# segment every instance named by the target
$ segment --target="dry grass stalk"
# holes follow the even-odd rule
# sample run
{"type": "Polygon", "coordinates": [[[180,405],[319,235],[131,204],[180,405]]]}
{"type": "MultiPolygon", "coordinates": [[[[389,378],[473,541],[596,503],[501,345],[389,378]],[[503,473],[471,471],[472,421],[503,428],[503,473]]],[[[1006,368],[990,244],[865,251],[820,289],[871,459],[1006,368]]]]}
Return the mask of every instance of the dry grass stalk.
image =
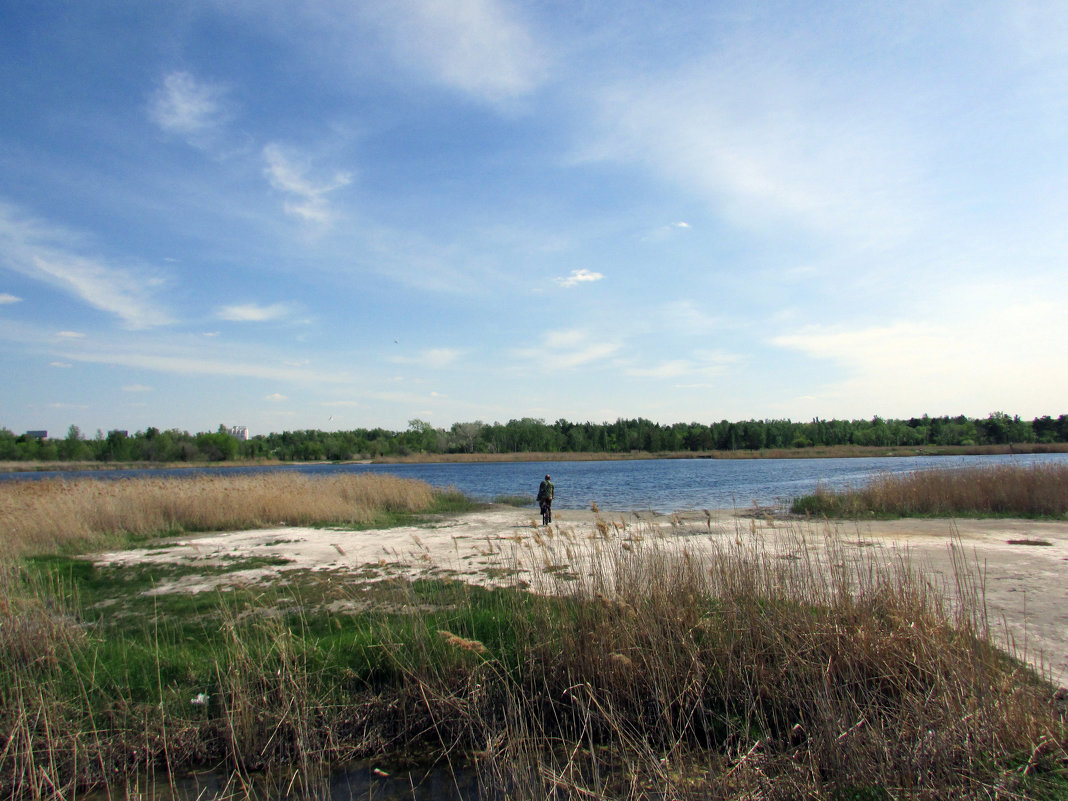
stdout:
{"type": "Polygon", "coordinates": [[[1068,514],[1068,465],[1060,463],[1041,463],[1027,466],[1005,465],[957,469],[938,469],[901,473],[885,473],[874,477],[862,488],[837,492],[819,488],[815,496],[821,510],[849,516],[869,514],[946,516],[951,515],[1003,515],[1063,517],[1068,514]]]}
{"type": "Polygon", "coordinates": [[[418,512],[431,508],[435,491],[426,483],[380,474],[311,477],[290,473],[269,473],[256,475],[194,476],[174,478],[130,478],[103,480],[0,482],[0,527],[4,532],[0,557],[8,559],[30,553],[52,552],[71,547],[104,546],[117,535],[149,535],[178,530],[199,531],[256,528],[280,524],[299,525],[326,522],[357,524],[370,522],[381,512],[418,512]]]}
{"type": "Polygon", "coordinates": [[[446,644],[452,647],[482,655],[488,654],[488,650],[484,644],[478,641],[464,638],[444,630],[439,630],[438,634],[446,644]]]}

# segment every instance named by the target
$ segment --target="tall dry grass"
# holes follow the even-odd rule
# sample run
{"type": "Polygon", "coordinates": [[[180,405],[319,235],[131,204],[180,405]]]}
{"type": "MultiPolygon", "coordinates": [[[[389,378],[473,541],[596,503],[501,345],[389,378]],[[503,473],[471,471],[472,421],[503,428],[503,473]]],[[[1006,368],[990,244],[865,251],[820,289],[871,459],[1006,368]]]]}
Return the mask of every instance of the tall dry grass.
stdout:
{"type": "Polygon", "coordinates": [[[1053,798],[1068,785],[1068,708],[1024,664],[990,645],[980,577],[961,561],[947,586],[932,584],[902,556],[886,562],[869,549],[848,548],[830,523],[819,542],[805,541],[799,527],[785,530],[778,546],[740,528],[724,546],[721,534],[692,532],[683,550],[648,524],[600,521],[591,535],[554,527],[539,529],[510,550],[496,546],[497,565],[518,577],[516,585],[492,590],[450,581],[391,579],[380,582],[374,605],[350,583],[351,603],[318,607],[258,590],[263,604],[220,598],[208,676],[178,666],[174,650],[192,646],[162,639],[155,623],[124,652],[145,651],[160,674],[158,690],[136,699],[119,671],[100,658],[107,635],[86,623],[100,614],[42,583],[20,608],[23,629],[0,629],[4,701],[0,709],[0,790],[12,797],[44,799],[158,764],[177,771],[202,762],[227,765],[238,774],[282,763],[307,776],[323,763],[363,757],[413,757],[474,765],[488,792],[517,799],[832,799],[1053,798]],[[190,707],[190,697],[206,689],[211,699],[202,707],[190,707]],[[81,689],[71,692],[70,670],[77,671],[81,689]]]}
{"type": "Polygon", "coordinates": [[[746,549],[695,546],[682,552],[658,546],[655,533],[630,534],[629,549],[596,542],[583,567],[561,582],[558,572],[542,578],[556,589],[530,621],[530,644],[516,660],[519,672],[492,658],[462,684],[446,676],[428,679],[434,698],[449,699],[448,709],[469,710],[468,731],[449,729],[454,737],[487,744],[483,763],[500,787],[527,786],[532,799],[552,788],[566,798],[819,798],[823,797],[1024,798],[1038,775],[1054,773],[1066,788],[1067,710],[1029,670],[990,644],[980,581],[962,562],[950,587],[932,586],[904,558],[887,564],[867,552],[847,552],[834,535],[823,550],[810,548],[800,539],[786,553],[755,541],[746,549]],[[494,705],[510,712],[501,719],[468,687],[504,686],[494,705]]]}
{"type": "Polygon", "coordinates": [[[198,476],[175,478],[125,478],[103,481],[90,479],[0,482],[0,559],[9,559],[27,554],[87,548],[114,543],[121,536],[143,536],[176,531],[204,531],[263,527],[283,523],[293,525],[320,523],[365,524],[384,513],[416,513],[430,510],[438,496],[428,484],[388,475],[368,474],[310,477],[286,472],[254,475],[198,476]]]}
{"type": "Polygon", "coordinates": [[[935,469],[903,473],[885,473],[873,477],[862,487],[836,491],[819,487],[814,494],[794,501],[794,511],[839,516],[885,515],[890,516],[983,516],[1062,517],[1068,514],[1068,464],[1006,465],[951,469],[935,469]]]}

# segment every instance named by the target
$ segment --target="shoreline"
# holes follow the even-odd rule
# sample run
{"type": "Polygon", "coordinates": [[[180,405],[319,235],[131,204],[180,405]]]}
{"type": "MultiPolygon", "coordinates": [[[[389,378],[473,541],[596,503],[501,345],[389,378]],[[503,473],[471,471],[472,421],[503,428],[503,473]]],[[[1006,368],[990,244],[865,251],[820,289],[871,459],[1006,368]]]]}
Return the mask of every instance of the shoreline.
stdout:
{"type": "Polygon", "coordinates": [[[635,451],[624,453],[602,452],[557,452],[416,454],[363,459],[307,461],[281,461],[264,459],[211,462],[67,462],[63,461],[41,462],[0,461],[0,473],[16,473],[185,469],[205,469],[221,470],[252,467],[283,467],[326,464],[338,465],[437,464],[613,461],[685,460],[694,459],[735,460],[886,458],[906,458],[922,456],[1012,455],[1068,453],[1068,443],[1019,443],[1012,445],[953,446],[832,446],[797,449],[764,449],[760,450],[655,452],[635,451]]]}
{"type": "Polygon", "coordinates": [[[1038,672],[1048,671],[1056,683],[1068,685],[1068,607],[1063,602],[1068,569],[1068,521],[1015,518],[905,518],[890,520],[840,521],[771,514],[769,510],[740,508],[670,513],[560,509],[549,528],[537,525],[536,510],[492,504],[481,510],[445,516],[431,523],[359,530],[294,526],[188,535],[170,539],[167,547],[121,550],[87,556],[97,564],[200,563],[207,567],[225,559],[284,557],[287,563],[219,576],[187,577],[175,583],[158,587],[155,592],[193,593],[218,590],[233,582],[274,581],[293,569],[357,574],[368,566],[387,558],[392,568],[413,578],[446,570],[454,578],[487,586],[499,583],[499,557],[522,561],[525,553],[537,553],[548,530],[567,537],[572,543],[593,542],[626,550],[643,542],[672,549],[711,548],[715,551],[764,549],[777,558],[796,559],[800,553],[822,554],[840,547],[854,556],[910,564],[934,584],[948,583],[940,590],[952,594],[953,575],[960,569],[980,572],[993,635],[1002,647],[1016,646],[1038,672]]]}

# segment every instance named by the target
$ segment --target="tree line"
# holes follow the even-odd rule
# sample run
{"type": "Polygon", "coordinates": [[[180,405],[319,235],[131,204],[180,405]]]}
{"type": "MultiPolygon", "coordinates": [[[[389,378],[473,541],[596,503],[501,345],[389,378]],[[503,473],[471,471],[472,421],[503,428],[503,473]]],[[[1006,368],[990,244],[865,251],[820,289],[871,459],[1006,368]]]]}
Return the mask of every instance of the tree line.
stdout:
{"type": "Polygon", "coordinates": [[[985,418],[923,416],[909,419],[813,420],[805,423],[786,420],[755,420],[662,424],[639,418],[600,423],[576,423],[561,419],[551,423],[527,417],[502,423],[462,422],[445,429],[415,418],[404,431],[359,428],[347,431],[296,430],[237,439],[222,425],[216,432],[193,433],[151,428],[131,434],[116,430],[87,437],[73,424],[64,438],[47,438],[33,432],[19,435],[0,427],[0,461],[192,462],[218,462],[244,460],[336,461],[433,454],[576,453],[624,454],[634,452],[657,454],[802,449],[823,446],[865,446],[888,447],[965,446],[1068,442],[1068,415],[1038,417],[1030,421],[998,411],[985,418]]]}

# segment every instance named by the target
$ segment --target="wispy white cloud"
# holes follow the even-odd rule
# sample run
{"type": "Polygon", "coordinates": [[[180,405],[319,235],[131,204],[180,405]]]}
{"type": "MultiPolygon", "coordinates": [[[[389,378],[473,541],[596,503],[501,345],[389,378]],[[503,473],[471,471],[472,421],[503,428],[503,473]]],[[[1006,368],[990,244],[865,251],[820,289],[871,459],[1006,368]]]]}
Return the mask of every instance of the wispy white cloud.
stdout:
{"type": "Polygon", "coordinates": [[[8,293],[0,293],[0,305],[3,305],[17,303],[22,301],[22,298],[16,296],[8,293]]]}
{"type": "Polygon", "coordinates": [[[351,173],[339,170],[328,180],[319,182],[307,177],[309,166],[299,157],[295,157],[278,143],[272,143],[263,148],[263,157],[266,163],[265,173],[272,186],[287,196],[283,206],[286,213],[308,222],[323,224],[331,221],[333,213],[327,198],[327,194],[351,184],[352,178],[351,173]]]}
{"type": "Polygon", "coordinates": [[[688,336],[709,335],[732,327],[736,330],[742,327],[738,321],[730,321],[722,316],[709,312],[710,303],[687,299],[666,303],[653,309],[649,316],[664,330],[688,336]]]}
{"type": "Polygon", "coordinates": [[[137,283],[138,278],[127,270],[119,269],[92,259],[83,258],[70,254],[50,254],[46,256],[34,256],[32,262],[38,276],[67,289],[93,307],[117,315],[131,328],[143,328],[172,322],[170,315],[148,305],[144,296],[146,287],[137,283]]]}
{"type": "Polygon", "coordinates": [[[71,363],[65,362],[55,361],[49,362],[49,366],[61,369],[67,369],[73,366],[71,363]]]}
{"type": "Polygon", "coordinates": [[[881,325],[856,328],[844,326],[812,326],[772,338],[773,345],[801,352],[812,359],[829,362],[841,369],[840,377],[828,381],[811,399],[814,414],[872,414],[886,409],[901,415],[907,410],[981,415],[1001,409],[1026,415],[1048,413],[1068,395],[1068,376],[1061,370],[1051,375],[1050,366],[1063,363],[1063,342],[1068,341],[1068,322],[1056,302],[1009,301],[982,309],[980,313],[963,317],[949,311],[938,321],[902,319],[881,325]],[[962,410],[962,401],[973,406],[962,410]]]}
{"type": "Polygon", "coordinates": [[[152,370],[175,375],[208,375],[293,380],[344,381],[340,376],[323,371],[316,372],[263,364],[235,362],[225,358],[209,358],[178,354],[160,355],[155,353],[136,350],[100,349],[89,351],[69,352],[67,357],[81,362],[105,364],[152,370]]]}
{"type": "Polygon", "coordinates": [[[62,339],[74,340],[83,339],[87,336],[84,332],[80,332],[68,330],[63,330],[56,332],[55,336],[62,339]]]}
{"type": "Polygon", "coordinates": [[[265,322],[280,319],[290,314],[291,310],[289,304],[277,303],[265,306],[253,303],[228,305],[217,309],[216,316],[220,319],[237,322],[265,322]]]}
{"type": "Polygon", "coordinates": [[[902,120],[901,111],[881,97],[857,96],[848,78],[830,82],[821,64],[788,52],[794,45],[780,43],[782,52],[774,53],[775,43],[769,40],[756,51],[738,49],[710,55],[705,62],[658,75],[630,76],[621,84],[599,88],[599,128],[581,158],[638,163],[696,193],[739,224],[761,228],[789,223],[797,229],[850,238],[853,242],[891,241],[917,226],[931,199],[924,194],[923,177],[928,165],[923,147],[902,120]]]}
{"type": "Polygon", "coordinates": [[[646,367],[631,367],[624,370],[625,374],[634,377],[662,379],[667,378],[673,378],[689,374],[694,370],[693,362],[683,359],[665,361],[657,365],[646,367]]]}
{"type": "Polygon", "coordinates": [[[282,394],[278,393],[273,393],[265,397],[265,399],[271,402],[282,402],[288,400],[288,397],[282,394]]]}
{"type": "Polygon", "coordinates": [[[583,269],[572,270],[569,276],[563,277],[558,277],[554,280],[559,286],[567,288],[573,287],[583,283],[590,283],[602,280],[604,276],[602,273],[589,270],[583,269]]]}
{"type": "Polygon", "coordinates": [[[395,363],[417,365],[433,369],[440,369],[452,365],[466,352],[462,349],[448,348],[425,349],[414,356],[396,356],[390,360],[395,363]]]}
{"type": "Polygon", "coordinates": [[[466,294],[484,291],[487,283],[494,278],[492,270],[481,269],[477,257],[464,247],[452,242],[441,242],[413,230],[401,230],[380,226],[369,231],[367,241],[363,244],[368,248],[369,266],[391,280],[417,290],[455,294],[466,294]]]}
{"type": "Polygon", "coordinates": [[[524,348],[515,350],[516,359],[520,361],[532,361],[548,369],[571,369],[591,364],[608,359],[620,350],[620,343],[613,341],[605,341],[594,338],[589,332],[578,329],[550,331],[543,336],[543,346],[536,348],[524,348]]]}
{"type": "Polygon", "coordinates": [[[184,137],[191,143],[198,146],[205,143],[205,138],[229,120],[229,113],[224,103],[227,92],[222,86],[197,79],[187,71],[176,71],[165,75],[151,97],[148,110],[150,119],[164,131],[184,137]]]}
{"type": "Polygon", "coordinates": [[[688,378],[706,380],[722,375],[733,365],[740,363],[742,359],[741,355],[720,351],[697,350],[687,359],[672,359],[648,365],[626,367],[623,371],[625,375],[638,378],[665,379],[677,379],[688,378]]]}
{"type": "Polygon", "coordinates": [[[152,299],[153,293],[165,284],[163,277],[152,269],[116,265],[104,259],[86,255],[74,249],[80,244],[77,237],[59,227],[31,219],[11,206],[0,201],[0,264],[73,295],[92,307],[118,316],[128,328],[138,329],[171,323],[173,318],[152,299]]]}
{"type": "Polygon", "coordinates": [[[293,382],[301,385],[362,386],[367,382],[347,367],[319,368],[292,366],[293,359],[265,345],[231,345],[207,343],[196,334],[156,336],[147,334],[136,337],[99,335],[89,338],[75,332],[64,332],[68,336],[60,336],[26,326],[0,326],[0,332],[5,338],[23,343],[26,347],[47,352],[66,363],[97,364],[151,371],[170,376],[213,376],[266,379],[281,382],[293,382]]]}
{"type": "Polygon", "coordinates": [[[396,0],[395,2],[376,4],[366,14],[385,36],[395,59],[434,81],[491,102],[506,100],[528,93],[538,85],[547,74],[548,60],[544,49],[511,6],[499,0],[459,0],[445,4],[432,0],[396,0]]]}
{"type": "Polygon", "coordinates": [[[680,233],[691,229],[691,225],[684,221],[678,221],[660,226],[641,237],[642,241],[649,242],[658,242],[666,240],[680,233]]]}

